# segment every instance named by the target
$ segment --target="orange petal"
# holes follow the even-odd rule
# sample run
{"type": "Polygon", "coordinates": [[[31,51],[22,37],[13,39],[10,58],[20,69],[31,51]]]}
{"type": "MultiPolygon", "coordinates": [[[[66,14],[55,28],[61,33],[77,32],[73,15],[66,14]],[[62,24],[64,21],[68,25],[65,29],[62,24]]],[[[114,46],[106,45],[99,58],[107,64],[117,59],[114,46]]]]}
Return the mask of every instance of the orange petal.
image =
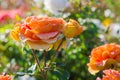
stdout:
{"type": "Polygon", "coordinates": [[[20,40],[19,37],[18,33],[14,32],[16,31],[12,31],[11,30],[10,35],[14,40],[19,41],[20,40]]]}

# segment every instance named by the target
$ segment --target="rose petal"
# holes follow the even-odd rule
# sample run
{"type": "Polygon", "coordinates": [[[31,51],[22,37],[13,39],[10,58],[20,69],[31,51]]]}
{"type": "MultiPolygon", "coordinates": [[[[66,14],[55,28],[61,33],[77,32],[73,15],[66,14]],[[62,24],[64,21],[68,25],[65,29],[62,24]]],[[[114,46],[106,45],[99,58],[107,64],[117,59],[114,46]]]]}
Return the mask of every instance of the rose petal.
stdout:
{"type": "Polygon", "coordinates": [[[58,33],[59,32],[52,32],[48,33],[38,34],[36,36],[40,38],[41,39],[42,39],[46,40],[56,36],[58,33]]]}
{"type": "Polygon", "coordinates": [[[50,39],[42,40],[42,41],[47,43],[50,44],[56,42],[58,39],[58,37],[54,37],[56,38],[50,39]]]}
{"type": "Polygon", "coordinates": [[[38,50],[42,49],[47,50],[50,48],[51,44],[48,44],[43,42],[42,44],[42,42],[38,42],[34,43],[36,42],[27,41],[26,42],[29,46],[30,48],[38,50]]]}
{"type": "Polygon", "coordinates": [[[100,71],[98,70],[94,70],[90,67],[89,66],[88,70],[90,73],[94,75],[100,71]]]}

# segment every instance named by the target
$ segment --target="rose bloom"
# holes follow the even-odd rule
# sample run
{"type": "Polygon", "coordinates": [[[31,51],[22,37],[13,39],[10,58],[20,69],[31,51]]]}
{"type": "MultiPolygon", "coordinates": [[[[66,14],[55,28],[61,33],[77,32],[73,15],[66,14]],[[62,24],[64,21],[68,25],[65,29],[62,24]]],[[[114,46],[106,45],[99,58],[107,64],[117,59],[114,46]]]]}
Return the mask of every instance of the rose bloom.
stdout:
{"type": "Polygon", "coordinates": [[[99,78],[99,77],[95,80],[120,80],[120,73],[119,72],[115,70],[110,69],[108,70],[104,70],[103,72],[105,75],[104,74],[102,79],[99,78]]]}
{"type": "Polygon", "coordinates": [[[14,20],[16,17],[17,16],[23,17],[25,14],[25,12],[21,9],[15,9],[11,10],[0,10],[0,23],[6,22],[5,21],[6,19],[10,19],[14,20]]]}
{"type": "Polygon", "coordinates": [[[120,67],[120,45],[113,43],[109,44],[106,44],[93,49],[90,56],[90,62],[88,64],[88,69],[91,74],[94,74],[100,71],[101,70],[112,68],[116,69],[116,68],[120,67]]]}
{"type": "Polygon", "coordinates": [[[33,49],[37,49],[37,50],[41,49],[45,49],[48,50],[52,44],[56,42],[58,40],[59,36],[61,33],[61,32],[63,29],[66,23],[62,18],[55,18],[49,17],[45,17],[29,16],[31,17],[27,17],[25,21],[23,22],[25,23],[20,24],[20,23],[15,25],[15,26],[14,30],[10,31],[12,32],[10,33],[13,38],[13,39],[17,40],[21,40],[25,42],[33,49]]]}
{"type": "Polygon", "coordinates": [[[11,80],[11,76],[7,75],[0,75],[0,80],[11,80]]]}
{"type": "Polygon", "coordinates": [[[80,34],[83,30],[82,26],[80,26],[80,24],[76,21],[72,19],[70,19],[68,23],[66,25],[63,31],[63,35],[64,33],[65,37],[70,38],[74,37],[80,34]]]}

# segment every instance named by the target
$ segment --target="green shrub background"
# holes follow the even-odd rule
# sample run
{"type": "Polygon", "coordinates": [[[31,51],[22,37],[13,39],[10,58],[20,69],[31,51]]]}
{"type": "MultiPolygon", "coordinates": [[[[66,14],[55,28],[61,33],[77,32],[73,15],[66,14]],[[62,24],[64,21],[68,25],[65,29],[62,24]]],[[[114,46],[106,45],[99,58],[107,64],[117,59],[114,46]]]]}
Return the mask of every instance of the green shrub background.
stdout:
{"type": "MultiPolygon", "coordinates": [[[[106,18],[110,18],[113,22],[113,23],[118,22],[119,24],[120,10],[120,0],[115,0],[117,1],[111,0],[84,0],[85,4],[85,6],[84,7],[81,3],[82,0],[71,0],[73,7],[73,11],[68,11],[69,14],[66,18],[62,16],[66,15],[67,10],[60,15],[56,15],[58,16],[52,14],[48,11],[43,9],[44,5],[39,9],[34,5],[32,5],[28,2],[32,2],[33,1],[26,0],[26,3],[28,3],[30,8],[30,12],[29,10],[26,14],[26,16],[34,15],[45,14],[52,17],[63,17],[65,20],[67,20],[71,18],[77,20],[82,25],[84,29],[82,33],[69,41],[70,43],[69,47],[67,49],[63,50],[63,49],[58,53],[61,53],[57,56],[56,61],[53,66],[54,67],[52,68],[57,67],[56,70],[52,70],[51,73],[48,74],[48,80],[67,80],[66,77],[69,77],[69,80],[95,80],[97,76],[101,75],[99,73],[95,75],[91,75],[88,71],[87,63],[89,62],[89,57],[90,53],[93,48],[106,43],[111,43],[111,42],[115,43],[119,43],[119,38],[113,37],[112,38],[110,34],[109,36],[109,31],[100,29],[96,24],[91,21],[88,20],[91,19],[97,19],[101,21],[101,24],[106,18]],[[106,9],[110,9],[112,13],[116,16],[112,17],[107,17],[103,14],[106,9]],[[98,36],[103,35],[105,40],[106,41],[104,41],[98,36]],[[90,9],[94,7],[96,7],[96,11],[92,11],[92,9],[90,9]],[[79,20],[82,19],[82,21],[79,20]]],[[[16,80],[17,78],[17,76],[27,74],[32,76],[34,75],[35,76],[37,80],[40,80],[39,75],[37,75],[38,71],[35,67],[34,59],[32,55],[31,51],[27,46],[23,46],[23,44],[14,41],[9,35],[10,30],[11,30],[16,22],[15,20],[11,20],[7,21],[7,19],[4,23],[0,23],[0,73],[5,72],[6,72],[15,76],[16,80]]],[[[47,58],[48,62],[50,60],[50,56],[53,54],[54,50],[50,50],[48,54],[47,53],[47,58]]],[[[43,54],[42,56],[42,52],[40,52],[36,51],[39,58],[41,61],[43,54]]],[[[17,19],[18,21],[22,19],[21,17],[16,17],[16,21],[17,19]]],[[[0,2],[3,2],[5,0],[0,0],[0,2]]]]}

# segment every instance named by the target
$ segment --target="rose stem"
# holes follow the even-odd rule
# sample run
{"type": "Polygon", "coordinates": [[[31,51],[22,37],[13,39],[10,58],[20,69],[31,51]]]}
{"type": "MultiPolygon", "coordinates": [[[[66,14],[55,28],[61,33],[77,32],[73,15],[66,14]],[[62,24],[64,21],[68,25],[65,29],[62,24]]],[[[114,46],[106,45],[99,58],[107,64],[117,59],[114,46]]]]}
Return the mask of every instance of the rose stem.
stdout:
{"type": "Polygon", "coordinates": [[[44,79],[45,80],[47,80],[47,70],[45,69],[46,67],[46,57],[47,53],[44,49],[43,57],[44,55],[44,77],[43,75],[44,79]]]}
{"type": "Polygon", "coordinates": [[[44,49],[44,54],[43,52],[44,58],[44,67],[46,67],[46,55],[47,53],[44,49]]]}
{"type": "Polygon", "coordinates": [[[38,66],[40,72],[41,74],[42,70],[40,67],[40,62],[35,53],[35,51],[36,50],[32,49],[32,53],[38,66]]]}
{"type": "Polygon", "coordinates": [[[55,54],[53,54],[52,58],[51,56],[51,60],[48,66],[49,67],[55,59],[55,57],[58,53],[58,51],[62,44],[65,38],[64,36],[62,39],[62,40],[58,46],[55,52],[55,54]]]}

